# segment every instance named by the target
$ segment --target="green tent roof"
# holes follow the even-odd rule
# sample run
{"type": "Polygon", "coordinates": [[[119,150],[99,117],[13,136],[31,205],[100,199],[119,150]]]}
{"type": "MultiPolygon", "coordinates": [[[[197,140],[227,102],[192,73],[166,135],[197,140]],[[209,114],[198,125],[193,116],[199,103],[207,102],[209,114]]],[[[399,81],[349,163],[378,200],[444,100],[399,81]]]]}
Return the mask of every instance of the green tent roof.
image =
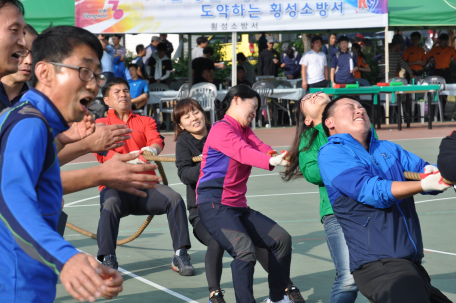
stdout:
{"type": "MultiPolygon", "coordinates": [[[[413,28],[456,28],[456,0],[389,0],[388,4],[389,14],[389,27],[413,28]]],[[[38,32],[42,32],[46,28],[51,25],[75,25],[75,0],[23,0],[22,2],[25,8],[25,18],[26,22],[32,25],[38,32]]],[[[301,30],[296,32],[303,32],[301,30]]]]}
{"type": "Polygon", "coordinates": [[[75,25],[75,0],[23,0],[22,3],[25,9],[25,18],[26,22],[33,26],[37,32],[41,32],[52,24],[53,26],[62,25],[75,25]]]}
{"type": "Polygon", "coordinates": [[[428,28],[426,27],[439,28],[449,27],[456,28],[456,0],[388,0],[389,22],[389,26],[393,27],[428,28]]]}

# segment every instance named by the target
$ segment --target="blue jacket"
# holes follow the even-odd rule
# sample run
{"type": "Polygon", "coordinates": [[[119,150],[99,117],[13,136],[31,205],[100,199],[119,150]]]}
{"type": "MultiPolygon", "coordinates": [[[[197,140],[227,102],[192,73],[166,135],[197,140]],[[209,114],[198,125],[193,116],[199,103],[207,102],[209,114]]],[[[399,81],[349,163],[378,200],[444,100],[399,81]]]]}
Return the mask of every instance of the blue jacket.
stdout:
{"type": "Polygon", "coordinates": [[[420,225],[413,197],[399,200],[394,197],[391,192],[391,185],[393,181],[405,181],[403,171],[422,172],[428,163],[392,142],[380,140],[371,137],[369,151],[365,150],[362,145],[349,134],[340,134],[329,137],[328,143],[321,147],[318,157],[320,172],[328,193],[329,199],[335,214],[343,230],[350,255],[350,271],[353,272],[364,264],[386,258],[403,258],[419,263],[423,257],[423,246],[420,225]]]}
{"type": "Polygon", "coordinates": [[[341,51],[332,55],[331,60],[331,68],[336,68],[334,79],[336,83],[340,84],[355,83],[354,73],[350,73],[350,58],[353,62],[353,68],[358,66],[357,57],[353,52],[349,51],[343,52],[341,51]]]}
{"type": "Polygon", "coordinates": [[[296,51],[293,51],[293,57],[291,58],[285,53],[282,54],[282,58],[281,63],[285,63],[284,71],[284,75],[287,76],[287,75],[291,75],[295,78],[300,78],[301,72],[301,67],[300,62],[302,57],[300,53],[296,51]]]}
{"type": "Polygon", "coordinates": [[[0,302],[51,302],[55,299],[58,275],[66,261],[78,252],[75,248],[57,233],[57,225],[62,208],[63,190],[60,175],[60,167],[55,147],[54,138],[57,134],[68,129],[67,124],[58,110],[50,100],[32,87],[23,97],[19,103],[8,112],[0,117],[0,254],[0,302]]]}

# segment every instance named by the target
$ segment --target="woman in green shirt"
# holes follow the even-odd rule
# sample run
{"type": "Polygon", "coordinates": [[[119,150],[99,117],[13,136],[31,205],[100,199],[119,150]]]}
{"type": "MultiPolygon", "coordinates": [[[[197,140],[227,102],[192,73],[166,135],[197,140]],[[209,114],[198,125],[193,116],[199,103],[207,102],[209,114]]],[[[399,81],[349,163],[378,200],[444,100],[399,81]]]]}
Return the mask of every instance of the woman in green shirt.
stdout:
{"type": "Polygon", "coordinates": [[[342,229],[335,216],[330,203],[327,192],[320,175],[317,159],[319,149],[329,141],[323,129],[322,122],[322,113],[326,106],[330,101],[329,96],[322,92],[315,93],[306,95],[297,106],[296,111],[296,117],[297,125],[295,138],[291,150],[290,164],[287,168],[282,177],[285,182],[295,178],[302,176],[309,182],[318,186],[320,195],[320,217],[325,229],[327,244],[336,269],[336,277],[332,288],[329,303],[355,302],[358,290],[354,280],[349,269],[349,251],[343,234],[342,229]]]}

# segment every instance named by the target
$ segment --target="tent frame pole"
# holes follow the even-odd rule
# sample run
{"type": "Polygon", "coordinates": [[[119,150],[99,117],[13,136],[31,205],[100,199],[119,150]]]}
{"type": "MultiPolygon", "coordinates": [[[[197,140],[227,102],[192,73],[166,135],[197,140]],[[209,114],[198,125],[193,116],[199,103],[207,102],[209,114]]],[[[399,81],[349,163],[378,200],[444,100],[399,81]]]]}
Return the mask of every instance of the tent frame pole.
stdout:
{"type": "Polygon", "coordinates": [[[190,89],[191,89],[193,83],[192,70],[192,51],[191,47],[192,43],[191,38],[191,33],[188,33],[188,71],[188,81],[190,89]]]}
{"type": "MultiPolygon", "coordinates": [[[[389,31],[388,24],[385,28],[385,83],[388,83],[389,79],[389,31]]],[[[385,119],[386,123],[386,125],[389,125],[389,94],[386,94],[385,107],[385,115],[387,118],[385,119]]]]}
{"type": "Polygon", "coordinates": [[[232,81],[231,86],[233,86],[237,85],[237,32],[232,32],[232,81]]]}

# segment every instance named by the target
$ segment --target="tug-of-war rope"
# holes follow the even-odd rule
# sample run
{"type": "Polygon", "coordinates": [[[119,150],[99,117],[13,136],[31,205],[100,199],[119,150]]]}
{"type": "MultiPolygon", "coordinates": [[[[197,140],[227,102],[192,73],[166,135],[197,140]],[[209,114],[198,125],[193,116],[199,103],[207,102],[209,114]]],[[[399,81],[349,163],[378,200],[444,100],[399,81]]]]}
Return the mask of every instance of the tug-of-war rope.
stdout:
{"type": "MultiPolygon", "coordinates": [[[[141,154],[145,159],[149,161],[153,161],[157,164],[160,175],[162,178],[164,185],[168,185],[168,181],[163,167],[161,162],[175,162],[177,158],[173,157],[156,156],[149,151],[145,151],[141,154]]],[[[117,240],[117,245],[122,245],[130,242],[139,237],[149,224],[154,216],[153,215],[149,215],[144,222],[134,234],[126,238],[121,240],[117,240]]],[[[83,229],[71,223],[67,222],[66,226],[80,233],[96,240],[98,235],[83,229]]],[[[420,173],[412,172],[404,172],[404,175],[407,180],[413,180],[420,181],[422,178],[420,173]]],[[[192,157],[193,162],[202,162],[202,156],[192,157]]],[[[443,182],[454,185],[456,184],[456,182],[445,179],[443,179],[443,182]]]]}

